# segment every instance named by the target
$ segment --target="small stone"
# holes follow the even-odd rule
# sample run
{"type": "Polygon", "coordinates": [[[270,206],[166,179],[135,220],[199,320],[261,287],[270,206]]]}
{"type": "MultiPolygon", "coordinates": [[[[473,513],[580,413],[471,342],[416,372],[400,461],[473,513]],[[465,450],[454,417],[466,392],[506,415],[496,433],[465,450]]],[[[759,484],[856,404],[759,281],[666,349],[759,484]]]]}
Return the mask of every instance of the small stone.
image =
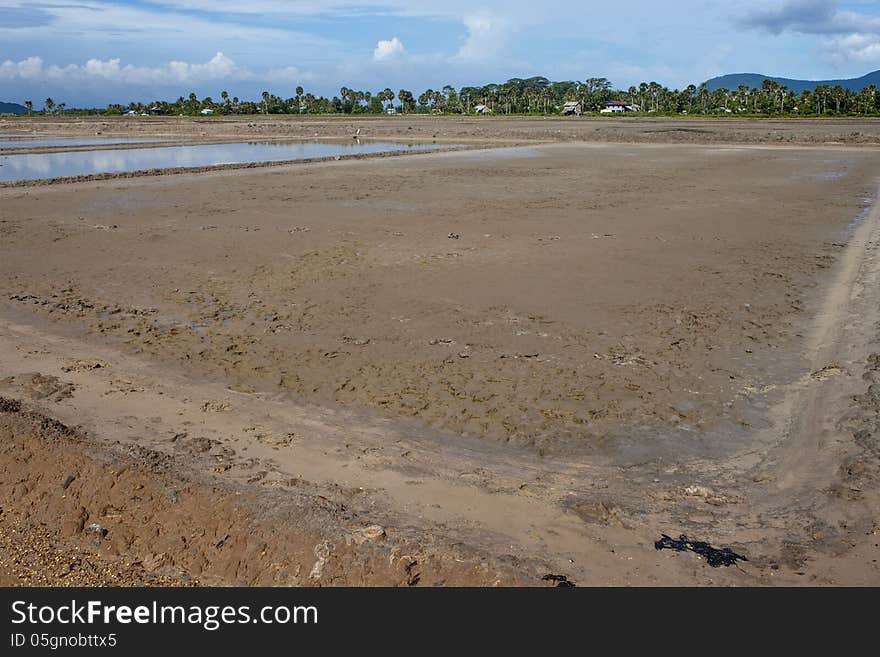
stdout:
{"type": "Polygon", "coordinates": [[[108,534],[108,530],[97,523],[92,523],[84,528],[85,533],[94,534],[99,536],[103,538],[108,534]]]}
{"type": "Polygon", "coordinates": [[[176,504],[179,500],[179,494],[177,490],[173,489],[166,485],[163,485],[163,492],[168,500],[172,504],[176,504]]]}

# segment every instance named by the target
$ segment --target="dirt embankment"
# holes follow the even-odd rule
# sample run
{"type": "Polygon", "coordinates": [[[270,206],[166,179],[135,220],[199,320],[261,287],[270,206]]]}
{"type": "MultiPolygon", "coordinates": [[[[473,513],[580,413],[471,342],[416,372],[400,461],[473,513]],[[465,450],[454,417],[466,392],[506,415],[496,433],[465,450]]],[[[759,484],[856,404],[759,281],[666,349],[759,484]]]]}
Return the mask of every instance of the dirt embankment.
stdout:
{"type": "Polygon", "coordinates": [[[356,518],[342,506],[320,496],[262,494],[229,486],[220,487],[184,474],[168,455],[128,444],[112,449],[100,448],[79,431],[23,407],[19,401],[0,398],[0,585],[70,586],[311,585],[474,585],[485,586],[526,582],[522,576],[456,552],[431,552],[411,543],[393,541],[379,525],[358,526],[356,518]]]}

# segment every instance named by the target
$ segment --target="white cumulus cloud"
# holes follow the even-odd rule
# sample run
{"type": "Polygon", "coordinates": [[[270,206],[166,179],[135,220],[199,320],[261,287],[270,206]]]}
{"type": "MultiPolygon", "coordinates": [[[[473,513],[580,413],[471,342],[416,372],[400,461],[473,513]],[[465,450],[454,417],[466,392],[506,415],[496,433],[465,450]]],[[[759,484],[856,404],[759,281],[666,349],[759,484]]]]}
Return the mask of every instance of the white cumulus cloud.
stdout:
{"type": "Polygon", "coordinates": [[[778,35],[787,32],[820,37],[822,45],[833,62],[842,64],[850,60],[869,63],[880,61],[880,17],[843,9],[837,0],[789,0],[782,4],[768,8],[758,8],[746,14],[740,22],[743,26],[760,29],[778,35]]]}
{"type": "Polygon", "coordinates": [[[16,62],[8,59],[0,64],[0,80],[21,80],[37,82],[58,81],[70,82],[103,80],[122,84],[143,85],[194,83],[227,79],[249,79],[254,75],[247,69],[238,66],[222,52],[218,53],[206,63],[192,63],[180,61],[171,61],[164,65],[156,67],[125,65],[117,58],[105,60],[89,59],[84,64],[48,65],[39,57],[32,57],[16,62]]]}
{"type": "Polygon", "coordinates": [[[504,48],[512,28],[508,22],[496,15],[485,11],[469,14],[464,17],[463,22],[467,30],[467,35],[463,43],[452,59],[462,62],[478,62],[490,59],[498,55],[504,48]]]}
{"type": "Polygon", "coordinates": [[[403,44],[396,36],[389,40],[379,40],[373,54],[374,61],[388,61],[396,59],[403,55],[406,52],[403,44]]]}
{"type": "Polygon", "coordinates": [[[872,65],[880,62],[880,37],[875,35],[853,34],[830,40],[824,45],[832,61],[841,64],[851,60],[872,65]]]}

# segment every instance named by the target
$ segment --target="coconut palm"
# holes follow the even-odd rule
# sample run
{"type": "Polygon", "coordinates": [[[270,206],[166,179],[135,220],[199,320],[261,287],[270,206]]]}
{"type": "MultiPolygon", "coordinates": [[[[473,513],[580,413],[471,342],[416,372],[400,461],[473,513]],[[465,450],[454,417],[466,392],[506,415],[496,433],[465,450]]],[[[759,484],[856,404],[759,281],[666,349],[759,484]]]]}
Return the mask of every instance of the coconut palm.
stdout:
{"type": "Polygon", "coordinates": [[[413,109],[415,105],[415,100],[412,92],[401,88],[398,92],[397,97],[401,104],[401,109],[405,112],[408,110],[413,109]]]}

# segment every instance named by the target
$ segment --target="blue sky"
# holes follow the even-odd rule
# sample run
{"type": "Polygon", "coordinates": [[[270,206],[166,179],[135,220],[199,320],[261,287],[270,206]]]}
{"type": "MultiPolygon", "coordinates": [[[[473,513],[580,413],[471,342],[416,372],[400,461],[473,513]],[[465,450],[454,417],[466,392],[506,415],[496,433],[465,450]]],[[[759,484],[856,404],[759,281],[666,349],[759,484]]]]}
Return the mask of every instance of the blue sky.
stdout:
{"type": "Polygon", "coordinates": [[[540,74],[556,80],[606,76],[620,88],[651,79],[671,87],[680,87],[728,72],[755,72],[801,78],[852,77],[880,68],[880,4],[877,0],[831,1],[823,0],[655,1],[455,0],[0,0],[0,101],[41,100],[49,95],[74,107],[196,94],[217,97],[223,89],[242,98],[256,98],[264,89],[288,98],[298,84],[315,93],[334,95],[342,85],[357,89],[406,88],[418,93],[429,87],[475,85],[540,74]]]}

